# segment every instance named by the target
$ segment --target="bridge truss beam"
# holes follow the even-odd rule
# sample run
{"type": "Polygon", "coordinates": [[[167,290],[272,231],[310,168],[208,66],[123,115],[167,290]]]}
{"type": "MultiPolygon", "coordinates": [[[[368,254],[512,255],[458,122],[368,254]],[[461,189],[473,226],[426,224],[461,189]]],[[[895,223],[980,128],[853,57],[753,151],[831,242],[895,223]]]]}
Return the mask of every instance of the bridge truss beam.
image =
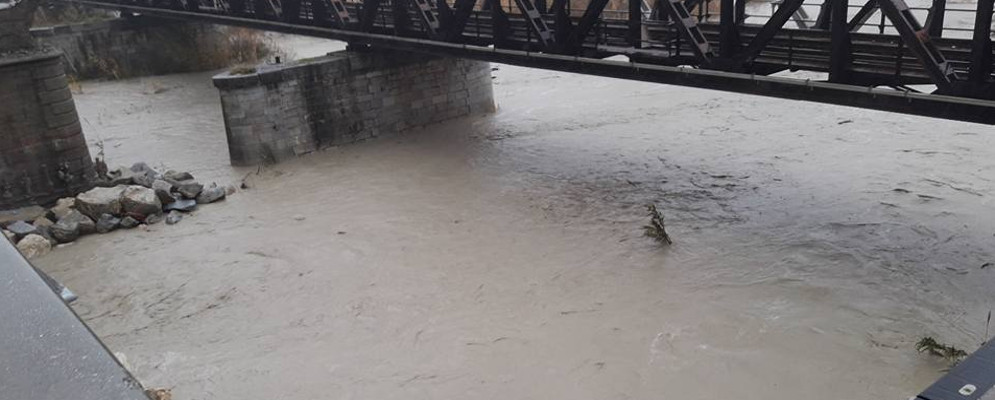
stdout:
{"type": "MultiPolygon", "coordinates": [[[[606,18],[604,0],[592,0],[581,17],[571,13],[565,0],[554,0],[547,14],[528,0],[517,0],[515,5],[526,12],[514,14],[497,0],[485,0],[483,9],[475,10],[476,0],[456,0],[452,7],[443,0],[364,0],[360,3],[344,1],[344,16],[359,15],[358,23],[345,23],[345,19],[287,16],[289,11],[314,8],[288,4],[307,0],[214,0],[215,7],[205,7],[205,0],[182,7],[160,4],[155,0],[77,0],[78,4],[117,9],[152,16],[204,21],[343,40],[355,45],[373,46],[453,56],[541,68],[826,103],[991,124],[995,124],[995,92],[992,88],[992,42],[978,39],[991,30],[976,29],[975,40],[930,37],[901,0],[869,0],[854,19],[846,21],[846,0],[828,0],[824,19],[830,21],[828,28],[785,29],[784,25],[801,6],[801,0],[785,0],[765,25],[746,24],[735,0],[721,0],[724,6],[736,6],[736,12],[726,11],[718,24],[707,18],[708,1],[660,0],[667,13],[655,20],[652,4],[647,16],[639,4],[640,17],[606,18]],[[858,29],[877,10],[883,11],[900,35],[863,33],[858,29]],[[789,69],[828,73],[827,82],[764,76],[789,69]],[[931,94],[893,88],[934,83],[939,90],[931,94]],[[630,57],[628,62],[603,60],[616,54],[630,57]],[[422,24],[412,24],[412,17],[422,15],[422,24]],[[412,4],[426,7],[412,11],[412,4]],[[438,25],[426,24],[434,18],[438,25]]],[[[980,0],[979,11],[991,10],[992,0],[980,0]]],[[[628,12],[638,9],[630,3],[628,12]]]]}

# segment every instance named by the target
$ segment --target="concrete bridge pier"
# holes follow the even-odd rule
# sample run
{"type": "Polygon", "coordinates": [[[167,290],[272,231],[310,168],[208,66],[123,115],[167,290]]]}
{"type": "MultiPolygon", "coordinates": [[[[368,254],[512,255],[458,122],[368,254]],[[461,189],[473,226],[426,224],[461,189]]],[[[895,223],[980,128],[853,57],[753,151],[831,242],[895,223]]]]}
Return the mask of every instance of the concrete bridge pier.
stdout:
{"type": "Polygon", "coordinates": [[[53,201],[57,198],[74,194],[89,187],[93,174],[93,166],[65,74],[60,52],[36,48],[28,30],[35,1],[26,0],[11,8],[0,10],[0,210],[53,201]]]}
{"type": "Polygon", "coordinates": [[[330,146],[341,145],[470,115],[495,111],[490,63],[393,51],[378,50],[365,51],[343,51],[291,64],[258,66],[254,69],[238,69],[216,76],[213,80],[221,95],[231,162],[234,166],[276,162],[330,146]]]}

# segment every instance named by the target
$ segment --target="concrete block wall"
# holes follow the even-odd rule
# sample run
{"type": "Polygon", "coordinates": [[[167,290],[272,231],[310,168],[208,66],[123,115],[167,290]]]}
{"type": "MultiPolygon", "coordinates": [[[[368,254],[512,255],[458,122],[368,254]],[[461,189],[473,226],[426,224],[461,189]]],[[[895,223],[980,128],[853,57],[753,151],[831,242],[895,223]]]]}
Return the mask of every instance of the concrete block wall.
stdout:
{"type": "Polygon", "coordinates": [[[57,52],[44,52],[31,55],[0,57],[0,210],[36,203],[46,203],[88,188],[94,173],[92,163],[61,60],[61,54],[57,52]]]}
{"type": "Polygon", "coordinates": [[[473,114],[494,111],[490,63],[399,52],[377,50],[372,52],[339,52],[298,64],[265,66],[250,74],[236,75],[228,73],[215,76],[214,83],[220,92],[226,127],[232,165],[250,165],[275,162],[329,146],[341,145],[473,114]]]}

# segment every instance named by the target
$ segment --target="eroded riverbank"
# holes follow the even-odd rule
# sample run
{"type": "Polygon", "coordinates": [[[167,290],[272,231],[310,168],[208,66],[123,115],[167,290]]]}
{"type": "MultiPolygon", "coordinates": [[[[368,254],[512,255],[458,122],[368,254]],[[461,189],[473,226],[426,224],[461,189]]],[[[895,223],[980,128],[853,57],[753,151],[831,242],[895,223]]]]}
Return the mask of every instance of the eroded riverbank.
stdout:
{"type": "Polygon", "coordinates": [[[35,261],[81,296],[74,306],[113,351],[124,353],[138,378],[151,387],[173,387],[174,399],[309,398],[691,398],[908,398],[939,377],[942,364],[915,353],[914,342],[926,334],[971,350],[984,339],[985,315],[992,306],[995,269],[980,267],[994,258],[995,143],[989,127],[830,106],[500,66],[495,75],[496,114],[319,153],[262,170],[229,167],[216,93],[205,73],[151,78],[168,91],[148,93],[149,79],[87,84],[77,100],[89,141],[104,140],[111,163],[142,161],[188,166],[195,175],[232,184],[249,175],[250,188],[173,226],[155,226],[146,232],[89,237],[35,261]],[[666,214],[675,245],[664,249],[642,236],[644,205],[652,201],[666,214]]]}

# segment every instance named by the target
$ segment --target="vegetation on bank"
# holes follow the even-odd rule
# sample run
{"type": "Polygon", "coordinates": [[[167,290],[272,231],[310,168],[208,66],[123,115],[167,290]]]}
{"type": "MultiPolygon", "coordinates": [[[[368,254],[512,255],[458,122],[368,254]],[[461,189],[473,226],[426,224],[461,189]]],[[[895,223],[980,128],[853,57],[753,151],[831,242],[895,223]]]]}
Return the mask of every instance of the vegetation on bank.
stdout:
{"type": "Polygon", "coordinates": [[[214,26],[193,23],[157,27],[149,31],[148,40],[134,50],[134,56],[122,58],[110,51],[88,53],[76,60],[72,73],[82,79],[119,79],[129,77],[216,70],[230,67],[234,65],[249,65],[258,63],[270,56],[279,52],[277,46],[261,31],[243,28],[214,26]]]}
{"type": "MultiPolygon", "coordinates": [[[[168,22],[150,19],[148,26],[140,29],[141,40],[131,40],[122,32],[116,33],[119,37],[95,34],[72,38],[72,40],[42,38],[46,44],[59,48],[66,54],[67,73],[73,81],[92,79],[111,79],[224,69],[236,65],[250,65],[258,63],[270,56],[282,53],[265,32],[243,28],[227,27],[196,23],[168,22]],[[114,41],[127,40],[128,44],[126,49],[114,41]]],[[[40,7],[35,16],[33,27],[46,27],[97,23],[120,18],[120,12],[95,9],[72,4],[48,2],[40,7]]]]}
{"type": "Polygon", "coordinates": [[[245,75],[252,74],[257,72],[257,68],[252,66],[246,65],[238,65],[230,69],[229,73],[232,75],[245,75]]]}
{"type": "Polygon", "coordinates": [[[118,17],[118,12],[100,9],[61,2],[48,1],[40,5],[35,14],[32,27],[48,27],[61,25],[80,24],[104,21],[113,19],[118,17]]]}

